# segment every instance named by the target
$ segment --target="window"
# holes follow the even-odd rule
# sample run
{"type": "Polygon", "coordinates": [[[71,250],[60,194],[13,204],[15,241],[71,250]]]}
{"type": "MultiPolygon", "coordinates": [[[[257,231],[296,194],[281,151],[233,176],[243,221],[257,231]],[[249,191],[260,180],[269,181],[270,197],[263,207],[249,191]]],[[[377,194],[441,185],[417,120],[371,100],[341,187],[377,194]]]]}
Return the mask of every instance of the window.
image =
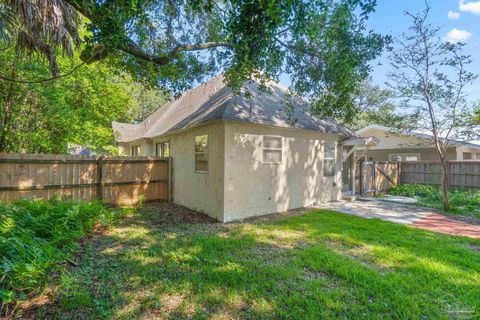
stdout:
{"type": "Polygon", "coordinates": [[[480,160],[480,153],[476,153],[476,160],[480,160]]]}
{"type": "Polygon", "coordinates": [[[405,161],[418,161],[418,156],[416,155],[409,155],[405,156],[405,161]]]}
{"type": "Polygon", "coordinates": [[[420,161],[421,159],[420,154],[416,153],[399,153],[397,154],[389,154],[389,160],[392,161],[405,161],[409,162],[414,161],[420,161]]]}
{"type": "Polygon", "coordinates": [[[331,177],[335,176],[335,172],[336,152],[336,143],[334,142],[324,142],[324,153],[323,172],[325,177],[331,177]]]}
{"type": "Polygon", "coordinates": [[[170,152],[169,141],[165,141],[165,142],[156,143],[156,156],[159,157],[169,157],[170,152]]]}
{"type": "Polygon", "coordinates": [[[467,152],[463,152],[463,160],[471,160],[473,159],[472,154],[473,153],[467,152]]]}
{"type": "Polygon", "coordinates": [[[132,156],[140,156],[140,154],[141,150],[140,145],[135,145],[133,146],[132,147],[132,156]]]}
{"type": "Polygon", "coordinates": [[[282,137],[270,136],[263,136],[263,163],[270,164],[277,164],[282,163],[282,137]]]}
{"type": "Polygon", "coordinates": [[[390,159],[392,160],[390,161],[395,161],[399,162],[397,161],[402,161],[402,156],[398,155],[391,155],[390,159]]]}
{"type": "Polygon", "coordinates": [[[208,135],[202,135],[200,136],[196,136],[195,139],[195,171],[200,172],[208,172],[208,135]]]}

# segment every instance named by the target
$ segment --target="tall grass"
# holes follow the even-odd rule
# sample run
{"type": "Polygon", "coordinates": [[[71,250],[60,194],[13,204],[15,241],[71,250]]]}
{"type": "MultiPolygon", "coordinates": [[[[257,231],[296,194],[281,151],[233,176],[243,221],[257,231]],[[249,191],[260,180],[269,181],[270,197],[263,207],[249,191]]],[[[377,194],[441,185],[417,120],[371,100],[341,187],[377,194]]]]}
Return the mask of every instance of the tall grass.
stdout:
{"type": "Polygon", "coordinates": [[[114,211],[106,208],[100,203],[96,202],[83,203],[69,200],[56,200],[42,201],[22,200],[9,205],[0,204],[0,294],[1,308],[0,313],[7,313],[10,306],[43,288],[49,272],[55,269],[62,268],[63,264],[78,246],[78,240],[92,231],[97,223],[107,224],[114,218],[114,211]]]}

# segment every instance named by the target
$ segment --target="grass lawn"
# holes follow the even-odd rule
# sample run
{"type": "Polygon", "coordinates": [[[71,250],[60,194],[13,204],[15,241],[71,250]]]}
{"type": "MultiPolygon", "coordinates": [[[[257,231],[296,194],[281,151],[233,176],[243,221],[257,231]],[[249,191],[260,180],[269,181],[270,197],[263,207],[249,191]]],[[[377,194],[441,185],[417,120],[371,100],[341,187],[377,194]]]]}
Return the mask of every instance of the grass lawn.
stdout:
{"type": "Polygon", "coordinates": [[[445,319],[458,318],[471,319],[480,317],[480,241],[466,238],[447,236],[378,220],[370,220],[328,211],[312,211],[304,214],[235,224],[204,223],[171,223],[167,204],[152,204],[117,221],[105,234],[96,236],[86,242],[77,258],[78,266],[53,278],[45,296],[21,306],[19,313],[37,318],[92,319],[104,318],[127,319],[137,318],[176,319],[190,318],[199,319],[311,319],[332,318],[355,319],[445,319]]]}
{"type": "MultiPolygon", "coordinates": [[[[390,194],[400,196],[414,197],[414,198],[418,199],[418,205],[422,206],[435,208],[441,210],[443,205],[442,198],[442,194],[439,186],[414,184],[403,184],[392,188],[387,192],[390,194]]],[[[480,219],[480,190],[465,190],[460,189],[456,190],[449,190],[449,198],[450,208],[446,213],[474,217],[472,218],[480,219]]]]}

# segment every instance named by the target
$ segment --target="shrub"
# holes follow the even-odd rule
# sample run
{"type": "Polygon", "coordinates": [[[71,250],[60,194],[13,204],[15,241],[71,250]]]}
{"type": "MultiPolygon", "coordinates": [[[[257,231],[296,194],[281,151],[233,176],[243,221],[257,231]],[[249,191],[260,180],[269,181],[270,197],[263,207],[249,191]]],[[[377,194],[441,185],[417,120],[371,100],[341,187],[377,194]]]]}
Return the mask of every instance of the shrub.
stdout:
{"type": "Polygon", "coordinates": [[[1,307],[4,312],[8,305],[24,299],[27,294],[37,291],[45,284],[48,273],[54,269],[63,267],[61,263],[66,261],[78,246],[78,240],[92,231],[96,223],[108,224],[113,218],[114,212],[104,207],[100,202],[80,202],[56,199],[47,201],[22,200],[9,205],[0,204],[0,299],[2,303],[1,307]]]}
{"type": "MultiPolygon", "coordinates": [[[[439,186],[431,185],[409,184],[401,184],[403,185],[398,185],[388,190],[388,194],[400,196],[414,197],[418,199],[418,204],[424,206],[442,209],[442,194],[439,186]]],[[[454,189],[456,190],[449,190],[449,202],[450,206],[449,213],[472,216],[480,219],[480,191],[474,190],[454,189]]]]}
{"type": "Polygon", "coordinates": [[[388,190],[389,194],[398,196],[415,197],[424,197],[428,196],[437,195],[438,194],[441,198],[441,193],[439,187],[434,185],[410,184],[401,184],[396,186],[395,186],[388,190]]]}

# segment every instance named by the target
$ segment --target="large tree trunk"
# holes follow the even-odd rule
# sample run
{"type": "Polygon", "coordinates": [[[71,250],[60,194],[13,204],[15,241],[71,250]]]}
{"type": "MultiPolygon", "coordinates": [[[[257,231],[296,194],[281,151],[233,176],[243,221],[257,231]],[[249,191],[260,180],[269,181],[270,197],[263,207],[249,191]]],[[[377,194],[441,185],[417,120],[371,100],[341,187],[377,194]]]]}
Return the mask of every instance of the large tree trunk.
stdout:
{"type": "Polygon", "coordinates": [[[442,169],[442,191],[443,205],[443,209],[448,211],[449,207],[448,188],[448,163],[443,159],[441,159],[442,169]]]}

